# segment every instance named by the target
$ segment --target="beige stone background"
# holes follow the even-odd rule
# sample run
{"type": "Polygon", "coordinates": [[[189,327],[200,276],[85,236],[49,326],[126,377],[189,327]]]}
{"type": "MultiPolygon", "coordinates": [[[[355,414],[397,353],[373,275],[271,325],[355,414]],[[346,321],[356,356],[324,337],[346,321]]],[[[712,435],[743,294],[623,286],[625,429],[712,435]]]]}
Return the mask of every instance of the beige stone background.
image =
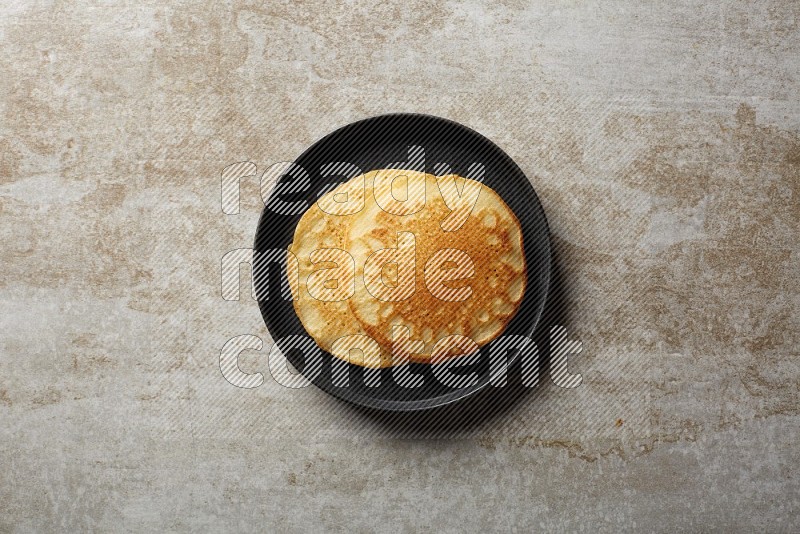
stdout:
{"type": "Polygon", "coordinates": [[[800,3],[791,0],[718,2],[684,1],[441,2],[421,0],[385,3],[221,1],[4,1],[0,6],[0,212],[2,243],[0,304],[0,531],[469,531],[797,531],[800,527],[799,421],[800,29],[800,3]],[[219,370],[219,350],[230,337],[249,333],[271,342],[252,298],[227,303],[220,296],[220,259],[226,251],[251,245],[261,204],[257,179],[243,181],[241,214],[221,214],[219,173],[229,163],[250,160],[262,171],[274,162],[292,159],[321,136],[353,120],[393,111],[425,112],[457,120],[494,140],[523,168],[543,200],[564,273],[570,334],[584,345],[570,365],[584,380],[574,391],[545,384],[503,414],[436,438],[403,435],[311,388],[289,391],[271,379],[264,350],[243,355],[242,369],[266,374],[263,386],[245,391],[227,384],[219,370]]]}

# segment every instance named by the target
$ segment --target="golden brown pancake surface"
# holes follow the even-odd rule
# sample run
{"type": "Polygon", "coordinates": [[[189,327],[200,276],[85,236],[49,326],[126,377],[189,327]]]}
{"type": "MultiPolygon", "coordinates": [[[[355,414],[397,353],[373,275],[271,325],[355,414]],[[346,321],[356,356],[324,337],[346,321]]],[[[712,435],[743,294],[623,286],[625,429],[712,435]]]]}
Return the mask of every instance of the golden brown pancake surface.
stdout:
{"type": "Polygon", "coordinates": [[[365,331],[350,310],[347,299],[352,298],[352,293],[364,289],[357,287],[352,276],[340,276],[335,283],[326,283],[325,268],[346,267],[341,260],[350,261],[336,250],[348,251],[347,233],[352,215],[330,214],[319,207],[349,187],[347,182],[323,196],[304,213],[297,225],[293,241],[288,250],[297,260],[296,265],[291,259],[287,263],[290,280],[297,276],[299,280],[297,290],[292,283],[293,307],[306,330],[321,348],[355,364],[370,367],[384,367],[390,365],[389,354],[367,347],[361,352],[348,350],[347,336],[364,335],[365,331]],[[338,343],[339,338],[347,338],[338,343]]]}
{"type": "Polygon", "coordinates": [[[519,308],[526,287],[525,264],[520,226],[512,211],[492,189],[480,183],[452,175],[441,177],[405,170],[379,170],[355,178],[322,197],[302,217],[289,250],[299,257],[300,287],[293,303],[301,321],[320,347],[361,366],[376,367],[390,366],[393,347],[396,361],[430,362],[435,353],[437,358],[466,354],[496,338],[519,308]],[[331,197],[349,188],[352,202],[342,211],[346,215],[332,215],[320,209],[320,204],[329,208],[331,197]],[[352,259],[352,269],[328,271],[342,276],[337,283],[326,284],[316,270],[333,268],[350,260],[332,248],[347,251],[352,259]],[[392,345],[395,332],[410,336],[410,343],[392,345]],[[309,291],[317,296],[343,299],[326,303],[312,297],[309,291]],[[436,342],[447,337],[435,350],[436,342]],[[363,197],[357,198],[359,186],[363,197]],[[362,349],[349,351],[352,346],[362,349]]]}

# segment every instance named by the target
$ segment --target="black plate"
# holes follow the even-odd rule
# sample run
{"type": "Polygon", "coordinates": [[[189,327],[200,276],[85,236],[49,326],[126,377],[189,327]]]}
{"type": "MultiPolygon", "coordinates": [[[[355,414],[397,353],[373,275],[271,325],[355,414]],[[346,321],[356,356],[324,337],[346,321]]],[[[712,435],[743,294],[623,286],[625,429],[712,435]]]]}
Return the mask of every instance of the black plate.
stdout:
{"type": "MultiPolygon", "coordinates": [[[[529,180],[508,155],[482,135],[453,121],[421,114],[389,114],[362,120],[340,128],[312,145],[294,163],[305,169],[310,178],[310,186],[297,182],[301,187],[292,194],[288,186],[294,179],[289,173],[281,177],[275,191],[284,188],[269,199],[258,225],[255,242],[254,272],[268,272],[268,276],[257,277],[256,288],[262,315],[271,335],[293,366],[305,374],[305,354],[288,340],[289,336],[310,337],[296,315],[291,301],[281,297],[281,271],[268,267],[267,251],[286,250],[292,241],[295,229],[302,213],[284,214],[286,202],[306,201],[309,206],[334,183],[347,180],[326,178],[320,174],[320,167],[333,162],[350,162],[365,172],[408,160],[410,146],[421,146],[425,152],[425,171],[433,174],[436,162],[447,162],[455,173],[466,177],[470,165],[477,162],[485,166],[484,183],[496,191],[515,213],[522,227],[528,279],[525,294],[519,310],[502,334],[531,336],[541,316],[550,283],[551,253],[547,221],[541,204],[529,180]]],[[[423,376],[423,385],[415,388],[402,387],[393,380],[391,368],[380,370],[380,387],[369,387],[364,383],[365,369],[349,364],[349,383],[347,387],[337,387],[332,381],[332,355],[322,351],[321,370],[306,374],[317,387],[341,399],[365,407],[385,410],[406,411],[429,409],[461,400],[489,386],[489,351],[503,336],[482,348],[478,362],[461,368],[461,372],[478,372],[478,384],[454,390],[436,381],[431,365],[410,364],[409,371],[423,376]]],[[[509,365],[520,355],[516,353],[509,356],[509,365]]]]}

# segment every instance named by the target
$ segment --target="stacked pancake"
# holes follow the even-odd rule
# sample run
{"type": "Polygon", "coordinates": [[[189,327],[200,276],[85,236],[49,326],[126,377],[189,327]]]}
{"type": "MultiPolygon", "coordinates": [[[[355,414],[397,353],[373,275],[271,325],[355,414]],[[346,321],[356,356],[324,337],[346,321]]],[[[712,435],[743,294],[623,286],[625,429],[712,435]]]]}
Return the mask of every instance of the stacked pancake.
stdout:
{"type": "Polygon", "coordinates": [[[452,174],[443,177],[402,169],[383,169],[356,176],[319,198],[300,219],[289,251],[298,261],[288,261],[290,279],[299,279],[299,285],[291,284],[294,308],[304,327],[320,347],[339,358],[364,367],[381,368],[405,362],[434,363],[447,358],[470,354],[500,335],[519,307],[525,291],[526,269],[520,225],[512,211],[492,189],[482,183],[452,174]]]}

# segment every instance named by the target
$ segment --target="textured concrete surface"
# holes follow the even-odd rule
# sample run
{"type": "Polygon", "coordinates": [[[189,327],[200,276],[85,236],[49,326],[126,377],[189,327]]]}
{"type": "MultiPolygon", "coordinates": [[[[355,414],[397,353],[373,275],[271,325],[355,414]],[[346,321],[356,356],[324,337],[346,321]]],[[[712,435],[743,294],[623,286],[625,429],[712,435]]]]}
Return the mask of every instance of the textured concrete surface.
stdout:
{"type": "Polygon", "coordinates": [[[10,1],[0,4],[0,213],[2,240],[0,299],[0,531],[297,531],[301,530],[410,531],[558,530],[569,531],[797,531],[800,527],[800,400],[800,262],[800,3],[790,0],[747,2],[568,1],[527,6],[522,2],[390,2],[371,8],[354,2],[10,1]],[[546,384],[504,413],[433,439],[399,433],[310,389],[288,390],[269,378],[264,350],[243,355],[242,368],[268,376],[259,389],[235,389],[220,376],[219,351],[229,337],[252,333],[271,343],[254,300],[224,301],[220,295],[220,259],[227,250],[250,246],[261,207],[257,179],[243,180],[241,214],[224,216],[220,208],[220,171],[230,163],[252,160],[261,172],[276,161],[291,160],[320,136],[355,119],[392,111],[416,111],[452,118],[489,136],[515,159],[533,182],[547,210],[564,273],[570,334],[583,343],[583,353],[570,361],[584,383],[572,391],[546,384]]]}

